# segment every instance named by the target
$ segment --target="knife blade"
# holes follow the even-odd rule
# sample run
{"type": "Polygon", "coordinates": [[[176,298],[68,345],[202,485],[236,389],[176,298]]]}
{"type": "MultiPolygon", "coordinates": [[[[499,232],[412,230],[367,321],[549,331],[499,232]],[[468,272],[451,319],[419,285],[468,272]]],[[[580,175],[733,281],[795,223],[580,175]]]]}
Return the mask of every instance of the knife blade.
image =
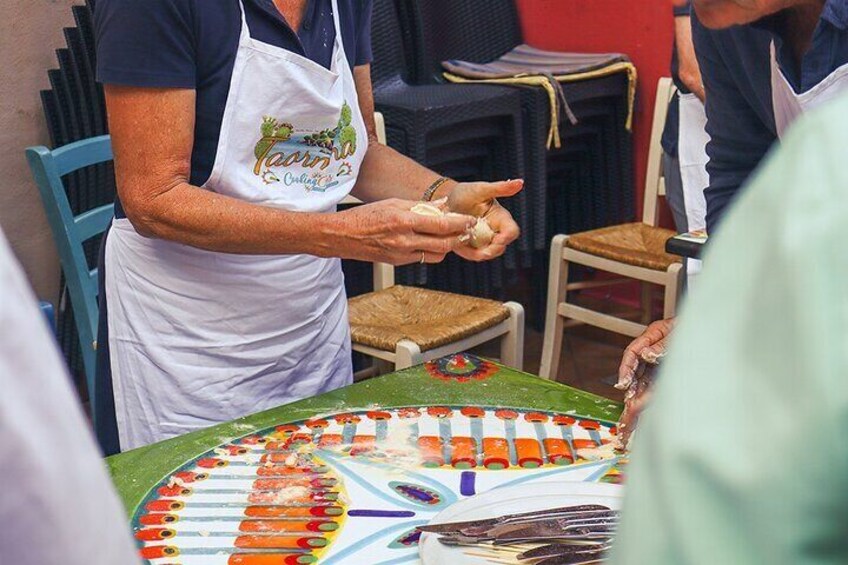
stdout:
{"type": "Polygon", "coordinates": [[[564,516],[562,517],[603,512],[612,512],[608,506],[590,504],[556,508],[501,516],[495,518],[438,524],[430,524],[417,527],[418,531],[443,534],[452,533],[461,533],[465,530],[482,529],[482,533],[495,526],[501,524],[531,519],[538,519],[564,516]]]}

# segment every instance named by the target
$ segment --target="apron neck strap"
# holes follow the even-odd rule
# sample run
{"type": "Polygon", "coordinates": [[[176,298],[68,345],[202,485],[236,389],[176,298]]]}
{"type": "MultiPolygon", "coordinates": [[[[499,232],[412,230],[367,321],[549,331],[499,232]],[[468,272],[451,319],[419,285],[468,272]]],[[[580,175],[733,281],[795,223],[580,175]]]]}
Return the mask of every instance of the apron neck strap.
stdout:
{"type": "MultiPolygon", "coordinates": [[[[340,18],[337,0],[331,0],[331,7],[332,7],[334,23],[337,40],[341,43],[341,31],[340,18]]],[[[317,1],[315,0],[306,0],[309,1],[317,1]]]]}
{"type": "MultiPolygon", "coordinates": [[[[338,0],[331,0],[331,6],[333,13],[333,17],[335,29],[335,43],[333,55],[334,60],[338,55],[343,63],[346,61],[346,55],[342,38],[342,31],[340,23],[340,17],[338,5],[338,0]]],[[[310,0],[314,2],[318,0],[310,0]]],[[[333,61],[333,65],[335,65],[335,61],[333,61]]]]}
{"type": "Polygon", "coordinates": [[[244,7],[243,0],[239,0],[239,4],[241,20],[241,39],[250,38],[250,33],[248,25],[246,19],[246,12],[244,7]]]}

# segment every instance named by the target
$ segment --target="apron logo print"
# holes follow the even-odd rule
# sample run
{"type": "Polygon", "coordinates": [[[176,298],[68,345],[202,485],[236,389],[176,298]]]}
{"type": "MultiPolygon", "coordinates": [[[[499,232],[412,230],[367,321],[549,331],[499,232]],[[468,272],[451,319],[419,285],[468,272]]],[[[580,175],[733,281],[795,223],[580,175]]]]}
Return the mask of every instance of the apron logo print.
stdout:
{"type": "Polygon", "coordinates": [[[297,177],[291,173],[287,172],[284,177],[283,182],[288,186],[295,184],[302,184],[307,193],[313,191],[322,193],[340,183],[337,181],[333,181],[333,176],[330,174],[323,174],[319,172],[315,172],[308,176],[304,173],[297,177]]]}
{"type": "Polygon", "coordinates": [[[336,175],[338,177],[344,176],[348,176],[352,175],[353,171],[351,164],[347,160],[340,165],[336,175]]]}
{"type": "Polygon", "coordinates": [[[339,183],[332,180],[334,176],[348,176],[353,174],[352,167],[347,159],[355,153],[357,148],[357,133],[352,123],[353,111],[346,101],[342,106],[337,124],[334,128],[315,131],[302,135],[296,135],[294,126],[287,122],[282,122],[271,116],[265,116],[259,128],[261,137],[254,147],[254,155],[256,159],[253,172],[267,185],[282,182],[288,186],[301,184],[307,192],[318,191],[322,192],[339,183]],[[308,169],[320,169],[311,174],[288,171],[283,174],[276,174],[275,169],[292,167],[296,165],[308,169]],[[335,175],[324,172],[333,162],[341,162],[335,175]]]}
{"type": "Polygon", "coordinates": [[[281,181],[271,170],[266,170],[261,176],[262,179],[265,184],[270,184],[281,181]]]}

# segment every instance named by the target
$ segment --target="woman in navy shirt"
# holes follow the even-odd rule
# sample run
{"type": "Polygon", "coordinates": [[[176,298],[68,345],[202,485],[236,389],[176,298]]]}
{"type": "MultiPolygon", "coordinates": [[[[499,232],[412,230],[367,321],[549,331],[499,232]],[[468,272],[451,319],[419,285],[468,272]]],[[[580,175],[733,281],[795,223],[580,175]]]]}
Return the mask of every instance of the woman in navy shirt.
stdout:
{"type": "Polygon", "coordinates": [[[369,67],[369,0],[99,0],[95,10],[99,80],[104,82],[120,203],[105,246],[105,319],[108,330],[100,369],[110,369],[121,448],[132,448],[351,383],[350,340],[340,258],[394,263],[439,262],[451,251],[476,262],[498,257],[518,234],[516,223],[494,198],[519,192],[522,182],[455,183],[374,142],[373,104],[369,67]],[[477,250],[457,240],[477,217],[485,214],[498,234],[488,246],[477,250]],[[445,209],[456,214],[440,218],[415,215],[409,209],[419,199],[446,198],[445,209]],[[368,204],[337,214],[336,205],[350,192],[368,204]]]}

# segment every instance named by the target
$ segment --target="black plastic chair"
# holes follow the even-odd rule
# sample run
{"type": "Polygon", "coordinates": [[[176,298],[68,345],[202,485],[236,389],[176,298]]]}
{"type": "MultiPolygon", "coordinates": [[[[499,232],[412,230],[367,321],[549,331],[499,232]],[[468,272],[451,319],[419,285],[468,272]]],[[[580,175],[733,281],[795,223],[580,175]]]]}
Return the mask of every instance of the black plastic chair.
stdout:
{"type": "MultiPolygon", "coordinates": [[[[499,128],[504,144],[521,149],[521,137],[514,134],[521,131],[520,100],[513,90],[502,88],[495,89],[479,86],[448,88],[438,85],[413,86],[409,81],[413,61],[407,57],[401,24],[395,0],[374,0],[372,21],[372,46],[374,59],[371,70],[376,107],[386,118],[388,144],[422,163],[428,165],[428,150],[434,133],[441,129],[449,130],[463,128],[466,136],[473,138],[473,132],[477,122],[484,127],[490,127],[495,120],[503,121],[499,128]]],[[[504,164],[503,168],[514,176],[522,171],[520,155],[504,164]]]]}
{"type": "MultiPolygon", "coordinates": [[[[559,126],[563,149],[548,150],[546,143],[549,127],[549,102],[546,94],[539,88],[517,87],[522,96],[525,157],[525,189],[530,215],[527,221],[533,254],[530,263],[536,266],[547,265],[547,248],[554,233],[574,233],[575,226],[584,225],[590,229],[629,220],[633,215],[633,183],[632,136],[625,128],[629,80],[623,74],[562,84],[569,106],[578,119],[578,125],[572,125],[561,111],[559,126]],[[584,146],[587,125],[599,141],[584,146]],[[570,205],[564,211],[560,205],[567,200],[570,205]],[[573,172],[567,175],[559,174],[565,168],[573,172]]],[[[399,0],[401,12],[415,59],[415,81],[419,84],[444,84],[442,60],[457,59],[480,63],[492,61],[523,42],[515,0],[399,0]]],[[[538,307],[531,307],[531,320],[541,320],[543,303],[539,302],[538,307]]],[[[544,296],[546,280],[541,280],[539,292],[544,296]]]]}
{"type": "MultiPolygon", "coordinates": [[[[482,63],[494,60],[523,42],[515,0],[400,0],[401,11],[413,48],[415,60],[415,79],[417,84],[438,84],[444,82],[441,62],[450,58],[482,63]]],[[[539,89],[522,88],[525,128],[525,169],[528,193],[533,199],[532,208],[537,216],[532,220],[534,249],[543,249],[551,239],[545,228],[545,215],[548,209],[544,186],[550,179],[547,173],[547,164],[558,157],[559,152],[547,150],[545,143],[549,127],[548,97],[539,89]]],[[[610,116],[617,115],[619,103],[627,101],[628,85],[626,76],[613,76],[563,84],[565,95],[580,123],[598,119],[597,102],[604,102],[604,112],[610,116]],[[592,108],[587,110],[586,103],[591,103],[592,108]]],[[[609,174],[594,189],[616,201],[621,195],[633,199],[632,158],[624,156],[631,151],[629,134],[624,129],[625,120],[623,116],[610,130],[611,144],[605,150],[612,150],[615,161],[609,161],[605,152],[593,154],[591,158],[605,160],[609,174]]],[[[564,145],[570,143],[578,131],[561,116],[560,129],[564,145]]],[[[611,218],[611,224],[628,218],[611,218]]]]}
{"type": "MultiPolygon", "coordinates": [[[[372,45],[374,57],[371,70],[376,109],[385,116],[388,145],[442,174],[461,180],[492,180],[524,177],[521,96],[513,89],[471,85],[412,85],[411,80],[414,61],[409,57],[404,35],[409,30],[402,25],[396,0],[375,0],[372,21],[372,45]]],[[[398,270],[398,277],[406,283],[429,284],[434,282],[425,275],[435,269],[415,267],[398,270]]],[[[506,283],[489,276],[483,288],[464,284],[452,290],[468,294],[491,295],[491,290],[506,283]]],[[[522,195],[507,203],[519,223],[525,229],[528,224],[528,215],[522,195]]],[[[506,259],[507,267],[516,267],[519,260],[515,249],[511,249],[506,259]]],[[[478,266],[479,269],[491,269],[491,266],[478,266]]]]}
{"type": "MultiPolygon", "coordinates": [[[[83,139],[108,133],[103,91],[95,79],[95,48],[93,26],[93,2],[88,0],[85,5],[72,6],[72,13],[76,26],[64,29],[67,48],[57,50],[58,69],[48,71],[50,89],[40,93],[51,145],[55,148],[83,139]]],[[[72,212],[76,215],[114,201],[116,193],[113,164],[109,162],[95,165],[72,172],[63,179],[72,212]]],[[[64,275],[60,281],[62,298],[57,308],[57,335],[60,346],[72,372],[78,376],[85,372],[72,307],[66,293],[64,275]]],[[[100,241],[96,238],[85,242],[83,250],[91,268],[96,267],[100,241]]]]}

